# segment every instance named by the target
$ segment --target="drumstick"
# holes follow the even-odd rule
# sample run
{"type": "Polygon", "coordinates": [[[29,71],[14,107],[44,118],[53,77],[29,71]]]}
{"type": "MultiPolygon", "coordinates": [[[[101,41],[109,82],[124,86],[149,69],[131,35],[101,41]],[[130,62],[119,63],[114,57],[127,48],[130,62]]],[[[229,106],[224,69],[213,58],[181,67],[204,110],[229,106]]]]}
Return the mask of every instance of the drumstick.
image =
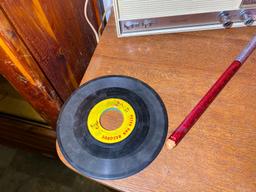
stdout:
{"type": "Polygon", "coordinates": [[[175,147],[183,138],[197,121],[204,112],[229,81],[236,73],[243,64],[256,48],[256,34],[240,54],[226,70],[219,78],[215,83],[205,95],[198,103],[193,109],[186,117],[183,121],[178,127],[170,136],[166,142],[168,149],[171,149],[175,147]]]}

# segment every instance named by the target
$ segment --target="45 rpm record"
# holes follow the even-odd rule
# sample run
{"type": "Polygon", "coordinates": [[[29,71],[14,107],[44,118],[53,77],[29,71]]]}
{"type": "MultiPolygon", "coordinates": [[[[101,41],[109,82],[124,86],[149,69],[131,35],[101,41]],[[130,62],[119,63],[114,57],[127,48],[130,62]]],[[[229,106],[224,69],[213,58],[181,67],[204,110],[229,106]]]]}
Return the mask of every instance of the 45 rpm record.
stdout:
{"type": "Polygon", "coordinates": [[[130,176],[138,172],[143,169],[151,163],[159,153],[165,141],[168,127],[168,122],[166,110],[162,101],[156,92],[143,82],[133,78],[124,76],[106,76],[88,82],[75,91],[69,99],[65,103],[59,116],[57,124],[57,138],[60,149],[66,160],[78,171],[82,174],[91,177],[99,179],[118,179],[130,176]],[[123,120],[120,126],[114,130],[108,130],[103,127],[100,120],[101,116],[108,110],[117,110],[122,114],[123,120]]]}

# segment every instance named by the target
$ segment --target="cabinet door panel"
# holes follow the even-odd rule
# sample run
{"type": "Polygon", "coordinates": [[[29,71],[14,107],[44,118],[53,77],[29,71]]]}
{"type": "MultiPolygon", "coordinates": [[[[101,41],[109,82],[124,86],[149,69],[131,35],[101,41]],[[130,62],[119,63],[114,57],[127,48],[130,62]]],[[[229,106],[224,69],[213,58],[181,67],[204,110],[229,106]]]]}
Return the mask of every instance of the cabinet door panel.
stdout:
{"type": "Polygon", "coordinates": [[[4,14],[0,8],[0,74],[4,76],[17,90],[37,111],[40,115],[54,127],[60,107],[62,103],[52,87],[41,71],[33,57],[27,49],[9,21],[4,14]]]}
{"type": "MultiPolygon", "coordinates": [[[[66,99],[78,85],[86,69],[95,48],[96,44],[95,38],[89,26],[85,20],[83,11],[84,7],[84,0],[6,0],[1,3],[2,8],[13,25],[38,64],[62,100],[66,99]]],[[[88,13],[90,19],[96,26],[96,20],[95,18],[91,0],[89,0],[88,13]]]]}

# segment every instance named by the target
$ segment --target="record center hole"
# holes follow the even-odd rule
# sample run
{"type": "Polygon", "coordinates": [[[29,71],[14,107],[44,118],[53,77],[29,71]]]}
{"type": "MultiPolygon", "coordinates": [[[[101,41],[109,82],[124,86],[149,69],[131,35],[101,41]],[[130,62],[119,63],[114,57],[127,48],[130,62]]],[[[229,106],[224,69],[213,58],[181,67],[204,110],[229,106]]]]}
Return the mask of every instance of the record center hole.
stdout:
{"type": "Polygon", "coordinates": [[[122,114],[119,110],[115,109],[109,109],[102,113],[102,115],[100,117],[100,123],[103,128],[110,131],[116,130],[118,128],[122,125],[124,119],[122,114]]]}

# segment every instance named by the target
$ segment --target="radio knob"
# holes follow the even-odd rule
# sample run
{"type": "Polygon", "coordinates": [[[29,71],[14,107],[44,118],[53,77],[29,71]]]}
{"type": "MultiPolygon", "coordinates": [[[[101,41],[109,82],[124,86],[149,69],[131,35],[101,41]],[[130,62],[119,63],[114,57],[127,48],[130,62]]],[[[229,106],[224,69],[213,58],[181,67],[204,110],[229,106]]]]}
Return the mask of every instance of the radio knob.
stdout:
{"type": "Polygon", "coordinates": [[[254,23],[254,19],[250,12],[248,11],[243,11],[240,13],[240,17],[242,21],[243,21],[246,26],[249,26],[253,24],[254,23]]]}
{"type": "Polygon", "coordinates": [[[222,23],[224,28],[231,28],[233,24],[233,23],[229,14],[230,13],[225,12],[221,12],[218,16],[219,17],[219,21],[222,23]]]}

